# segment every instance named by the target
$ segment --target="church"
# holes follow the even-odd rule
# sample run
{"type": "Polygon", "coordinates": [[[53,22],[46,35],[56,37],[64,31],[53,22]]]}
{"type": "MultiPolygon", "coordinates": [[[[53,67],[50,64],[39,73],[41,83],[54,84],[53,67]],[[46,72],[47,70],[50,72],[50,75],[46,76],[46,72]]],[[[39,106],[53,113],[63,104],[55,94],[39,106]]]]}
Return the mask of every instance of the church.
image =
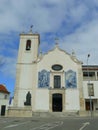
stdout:
{"type": "Polygon", "coordinates": [[[81,115],[85,112],[85,101],[83,91],[83,71],[82,62],[78,60],[74,54],[74,53],[70,54],[63,50],[56,44],[54,48],[46,53],[46,54],[39,53],[40,37],[40,35],[32,32],[32,30],[30,30],[30,32],[26,34],[24,33],[20,34],[20,40],[18,56],[16,72],[16,81],[14,95],[13,106],[9,107],[8,111],[8,115],[11,116],[31,116],[35,114],[42,113],[64,113],[62,114],[71,113],[77,113],[81,115]]]}

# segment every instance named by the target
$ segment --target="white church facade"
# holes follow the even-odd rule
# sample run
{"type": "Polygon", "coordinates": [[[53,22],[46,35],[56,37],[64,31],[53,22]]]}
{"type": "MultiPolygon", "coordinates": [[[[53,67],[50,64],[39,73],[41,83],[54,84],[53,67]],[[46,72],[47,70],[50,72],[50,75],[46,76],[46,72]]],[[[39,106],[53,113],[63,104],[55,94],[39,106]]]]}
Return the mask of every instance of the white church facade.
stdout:
{"type": "MultiPolygon", "coordinates": [[[[14,96],[13,106],[9,107],[8,111],[8,115],[11,116],[31,116],[35,113],[56,113],[54,112],[67,113],[74,112],[79,114],[81,115],[85,115],[86,109],[89,105],[89,97],[87,89],[88,88],[83,86],[87,86],[87,81],[89,80],[83,80],[83,71],[84,73],[82,62],[78,60],[74,54],[70,54],[63,50],[59,48],[59,47],[56,43],[56,46],[46,54],[38,53],[40,41],[40,36],[39,34],[35,34],[30,31],[28,34],[20,34],[20,40],[18,58],[16,72],[16,82],[14,96]]],[[[96,107],[97,109],[98,96],[96,98],[96,107]]],[[[98,85],[98,81],[96,79],[96,85],[98,85]]],[[[98,95],[97,93],[96,91],[96,95],[98,95]]]]}

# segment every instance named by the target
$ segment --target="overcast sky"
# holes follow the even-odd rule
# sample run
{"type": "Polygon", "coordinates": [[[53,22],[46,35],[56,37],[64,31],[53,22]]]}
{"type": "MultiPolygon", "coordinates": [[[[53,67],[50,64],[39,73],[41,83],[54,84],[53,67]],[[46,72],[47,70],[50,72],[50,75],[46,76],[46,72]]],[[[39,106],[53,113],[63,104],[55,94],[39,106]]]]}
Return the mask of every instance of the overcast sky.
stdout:
{"type": "Polygon", "coordinates": [[[40,50],[42,50],[42,52],[46,52],[54,47],[55,43],[55,38],[58,38],[59,40],[58,42],[60,47],[67,51],[67,52],[71,54],[73,50],[76,54],[77,58],[85,64],[87,64],[87,57],[88,53],[90,53],[89,64],[96,65],[98,65],[98,59],[97,61],[98,53],[98,4],[98,0],[0,0],[0,57],[1,61],[5,63],[0,67],[0,83],[5,84],[10,92],[13,93],[14,89],[15,81],[15,72],[16,68],[17,56],[19,44],[19,34],[23,31],[27,33],[29,30],[31,25],[33,25],[33,32],[37,32],[39,33],[41,37],[41,41],[40,50]]]}

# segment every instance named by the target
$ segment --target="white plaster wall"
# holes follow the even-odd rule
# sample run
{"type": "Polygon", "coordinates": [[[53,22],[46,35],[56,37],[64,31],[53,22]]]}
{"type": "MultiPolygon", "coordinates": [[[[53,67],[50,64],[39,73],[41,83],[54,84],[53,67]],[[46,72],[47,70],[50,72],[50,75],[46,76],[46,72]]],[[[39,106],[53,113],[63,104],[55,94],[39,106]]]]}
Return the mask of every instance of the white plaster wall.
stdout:
{"type": "Polygon", "coordinates": [[[98,98],[96,102],[92,102],[94,103],[94,110],[96,110],[96,107],[98,111],[98,98]]]}
{"type": "MultiPolygon", "coordinates": [[[[35,92],[34,88],[36,85],[36,83],[37,77],[35,76],[37,71],[36,72],[36,67],[37,66],[33,65],[33,60],[34,62],[37,58],[38,54],[39,38],[39,36],[40,35],[31,33],[29,34],[21,34],[20,37],[20,43],[18,57],[18,61],[16,73],[16,80],[15,91],[13,104],[16,106],[21,107],[25,106],[24,105],[25,96],[28,91],[31,91],[31,96],[32,94],[33,89],[35,92]],[[27,40],[31,40],[31,49],[30,51],[26,51],[26,44],[27,40]]],[[[34,96],[34,91],[33,94],[34,96]]]]}
{"type": "MultiPolygon", "coordinates": [[[[44,55],[42,59],[37,65],[37,72],[38,70],[37,75],[38,73],[38,72],[44,69],[45,69],[50,72],[50,86],[53,87],[53,76],[56,75],[61,75],[61,85],[65,87],[66,87],[65,84],[65,72],[69,70],[72,70],[76,72],[77,80],[77,88],[75,89],[66,89],[65,100],[65,105],[66,103],[65,110],[79,110],[80,108],[79,93],[79,89],[78,89],[80,85],[79,82],[80,79],[78,79],[79,75],[78,77],[79,71],[78,73],[78,68],[80,68],[81,64],[79,63],[77,63],[71,59],[70,55],[65,52],[60,50],[59,48],[56,48],[52,51],[51,51],[45,55],[44,55]],[[59,64],[63,66],[63,70],[59,71],[55,71],[50,67],[55,64],[59,64]]],[[[49,98],[47,94],[47,93],[44,92],[43,89],[39,89],[39,94],[37,91],[36,98],[39,99],[35,101],[38,103],[36,107],[38,109],[43,109],[41,110],[45,109],[45,107],[43,103],[44,108],[43,106],[42,108],[41,100],[40,97],[44,95],[45,95],[46,98],[44,99],[47,105],[48,105],[48,101],[47,99],[49,98]]],[[[37,83],[36,86],[38,87],[37,83]]],[[[38,78],[38,75],[37,76],[38,78]]]]}
{"type": "Polygon", "coordinates": [[[94,97],[98,99],[98,81],[95,81],[94,84],[94,97]]]}
{"type": "Polygon", "coordinates": [[[18,63],[32,63],[33,60],[34,62],[37,58],[38,54],[39,38],[39,35],[35,34],[37,35],[29,34],[31,35],[20,35],[20,43],[19,50],[18,59],[18,63]],[[26,51],[26,42],[27,40],[31,40],[31,50],[30,51],[26,51]]]}
{"type": "Polygon", "coordinates": [[[9,101],[10,95],[5,93],[0,93],[0,116],[1,114],[1,106],[4,105],[6,106],[6,110],[7,110],[9,105],[9,101]],[[7,99],[5,99],[5,95],[7,95],[7,99]]]}
{"type": "Polygon", "coordinates": [[[17,73],[19,73],[18,76],[20,77],[17,77],[16,83],[16,87],[15,85],[16,89],[15,93],[19,92],[18,93],[18,96],[16,93],[17,96],[14,97],[14,102],[15,106],[23,107],[24,105],[24,101],[26,96],[24,95],[26,95],[28,91],[30,91],[32,95],[33,83],[33,77],[32,68],[32,64],[30,65],[26,64],[28,65],[23,64],[25,65],[20,65],[20,71],[17,73]],[[18,103],[17,101],[18,99],[18,103]]]}
{"type": "Polygon", "coordinates": [[[72,60],[70,55],[65,52],[60,50],[59,48],[55,48],[54,50],[50,51],[48,52],[50,53],[45,54],[42,59],[37,65],[37,70],[38,72],[44,69],[45,69],[50,72],[50,84],[51,88],[53,85],[53,79],[54,75],[61,75],[61,84],[64,88],[65,84],[65,72],[69,71],[67,70],[72,70],[76,72],[77,80],[77,87],[79,87],[78,71],[78,67],[79,68],[81,64],[77,64],[76,62],[72,60]],[[55,72],[51,67],[53,67],[51,66],[55,64],[59,64],[63,66],[63,69],[60,71],[55,72]]]}
{"type": "Polygon", "coordinates": [[[55,64],[59,64],[63,66],[63,70],[67,70],[66,71],[70,69],[77,71],[77,63],[76,63],[69,57],[71,56],[65,53],[65,52],[60,50],[57,48],[56,48],[52,51],[51,51],[43,56],[43,58],[38,64],[38,70],[41,70],[45,68],[45,69],[50,70],[51,69],[52,71],[51,66],[55,64]]]}
{"type": "Polygon", "coordinates": [[[0,93],[0,97],[1,101],[2,99],[9,100],[10,94],[4,93],[0,93]],[[5,99],[5,95],[7,95],[7,99],[5,99]]]}
{"type": "Polygon", "coordinates": [[[4,93],[0,93],[0,99],[4,99],[5,95],[4,93]]]}
{"type": "Polygon", "coordinates": [[[20,107],[24,107],[24,103],[26,100],[26,92],[27,94],[26,90],[20,90],[18,94],[19,94],[18,97],[18,106],[20,107]]]}
{"type": "MultiPolygon", "coordinates": [[[[25,51],[26,41],[27,40],[31,38],[32,38],[32,36],[26,37],[21,37],[20,44],[20,48],[19,52],[18,63],[22,63],[18,65],[19,70],[18,75],[16,81],[16,87],[18,91],[16,92],[19,92],[15,95],[18,95],[15,97],[16,101],[14,99],[14,103],[15,103],[20,107],[24,107],[24,104],[26,97],[27,92],[30,91],[32,95],[32,106],[33,110],[37,110],[41,111],[44,110],[48,111],[49,109],[49,91],[50,90],[41,88],[40,90],[38,87],[38,72],[44,69],[45,69],[48,71],[54,71],[50,68],[55,64],[59,64],[63,66],[63,70],[54,74],[61,74],[62,72],[62,86],[65,85],[65,80],[63,76],[66,76],[63,73],[71,69],[77,73],[78,74],[78,65],[80,65],[80,63],[78,64],[74,61],[71,59],[70,55],[63,51],[62,52],[59,48],[55,48],[52,52],[51,50],[48,54],[45,54],[45,56],[43,56],[42,60],[37,63],[32,64],[32,62],[35,58],[37,54],[38,44],[38,37],[33,37],[32,42],[33,45],[32,46],[33,49],[29,52],[30,51],[25,51]],[[28,64],[23,64],[25,63],[30,63],[28,64]],[[17,102],[16,102],[18,99],[18,105],[17,102]],[[34,45],[35,44],[37,45],[34,45]]],[[[69,91],[68,90],[67,95],[66,102],[68,98],[68,103],[69,103],[66,107],[66,109],[79,109],[79,94],[76,89],[76,91],[73,92],[69,91]],[[74,104],[74,100],[75,102],[77,104],[74,104]],[[75,96],[75,101],[74,99],[75,96]],[[72,97],[72,101],[71,99],[72,97]]],[[[53,78],[52,75],[49,76],[51,76],[50,79],[54,79],[53,78]]],[[[53,81],[51,80],[51,85],[53,85],[53,81]]],[[[78,82],[78,75],[77,76],[77,84],[78,82]]]]}
{"type": "MultiPolygon", "coordinates": [[[[3,99],[1,100],[0,98],[0,106],[5,105],[6,105],[6,110],[9,105],[9,99],[3,99]]],[[[1,106],[0,108],[1,110],[1,106]]]]}
{"type": "Polygon", "coordinates": [[[38,111],[49,111],[49,90],[45,89],[40,89],[36,90],[36,102],[35,109],[38,111]]]}
{"type": "Polygon", "coordinates": [[[32,64],[30,65],[27,64],[26,66],[25,64],[20,66],[21,68],[20,77],[19,81],[20,79],[20,84],[19,85],[21,89],[22,89],[22,88],[26,90],[27,88],[27,90],[30,89],[31,89],[32,85],[32,80],[33,82],[32,75],[33,75],[32,72],[32,64]]]}
{"type": "Polygon", "coordinates": [[[65,98],[66,96],[65,100],[66,98],[66,107],[65,105],[66,108],[64,109],[69,110],[79,110],[80,109],[79,98],[79,91],[76,89],[67,89],[66,92],[65,98]]]}

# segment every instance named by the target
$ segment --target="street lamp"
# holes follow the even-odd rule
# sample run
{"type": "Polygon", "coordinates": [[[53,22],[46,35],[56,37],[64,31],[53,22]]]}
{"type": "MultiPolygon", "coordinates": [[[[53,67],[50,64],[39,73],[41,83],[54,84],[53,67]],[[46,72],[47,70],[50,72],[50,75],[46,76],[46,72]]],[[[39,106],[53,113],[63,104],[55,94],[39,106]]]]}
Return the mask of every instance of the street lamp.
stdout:
{"type": "Polygon", "coordinates": [[[90,82],[90,78],[89,75],[90,77],[89,73],[89,69],[88,62],[90,55],[91,54],[88,54],[87,59],[87,65],[88,77],[88,88],[89,92],[88,90],[89,94],[90,106],[90,112],[92,118],[92,105],[91,92],[90,82]]]}

